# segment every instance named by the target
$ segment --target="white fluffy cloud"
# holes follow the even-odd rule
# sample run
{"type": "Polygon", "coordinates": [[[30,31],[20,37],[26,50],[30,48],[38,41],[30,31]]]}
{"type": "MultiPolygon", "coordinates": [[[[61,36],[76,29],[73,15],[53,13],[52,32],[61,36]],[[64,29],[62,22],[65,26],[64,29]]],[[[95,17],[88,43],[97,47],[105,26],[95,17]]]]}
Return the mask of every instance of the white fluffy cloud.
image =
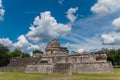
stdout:
{"type": "Polygon", "coordinates": [[[91,7],[91,11],[94,13],[101,14],[99,15],[104,15],[115,12],[119,10],[120,10],[120,0],[98,0],[96,4],[95,5],[91,7]]]}
{"type": "Polygon", "coordinates": [[[102,34],[104,35],[101,35],[103,42],[103,44],[113,44],[114,43],[114,39],[112,35],[102,34]]]}
{"type": "Polygon", "coordinates": [[[74,8],[72,8],[68,9],[67,14],[67,18],[72,22],[74,22],[77,18],[78,17],[74,15],[78,9],[78,7],[74,8]]]}
{"type": "MultiPolygon", "coordinates": [[[[110,15],[108,15],[109,17],[114,17],[115,15],[114,14],[119,14],[120,11],[120,5],[119,4],[120,4],[120,0],[97,0],[97,3],[95,5],[91,7],[91,10],[93,13],[96,13],[104,16],[104,15],[110,14],[110,15]]],[[[106,44],[106,45],[112,45],[115,44],[115,45],[120,45],[120,17],[113,20],[113,21],[111,20],[112,18],[108,19],[111,20],[110,22],[112,21],[112,25],[108,26],[112,28],[111,26],[113,26],[114,30],[109,32],[108,34],[103,34],[101,36],[103,42],[103,44],[106,44]]],[[[118,15],[116,15],[117,17],[118,15]]]]}
{"type": "Polygon", "coordinates": [[[36,49],[43,49],[45,46],[45,44],[40,42],[41,43],[38,43],[39,41],[50,40],[52,38],[56,38],[60,36],[62,36],[70,32],[71,28],[72,27],[68,24],[66,24],[58,23],[54,17],[52,17],[50,12],[48,11],[41,13],[41,15],[36,17],[33,23],[30,27],[30,30],[26,35],[22,35],[18,37],[18,41],[13,43],[9,38],[0,38],[0,44],[4,44],[3,45],[8,47],[12,50],[17,49],[19,49],[24,52],[30,52],[36,49]],[[37,42],[37,43],[33,43],[28,40],[34,41],[32,42],[37,42]]]}
{"type": "Polygon", "coordinates": [[[22,35],[18,37],[18,42],[17,42],[13,44],[15,48],[22,50],[24,52],[25,51],[29,51],[41,48],[37,45],[34,45],[28,41],[24,35],[22,35]]]}
{"type": "Polygon", "coordinates": [[[8,38],[0,38],[0,44],[4,44],[4,46],[12,46],[12,41],[8,38]]]}
{"type": "Polygon", "coordinates": [[[29,40],[36,41],[37,42],[46,40],[50,40],[52,38],[56,38],[62,35],[64,35],[70,32],[71,28],[71,26],[67,24],[58,23],[54,17],[52,17],[50,12],[48,11],[41,13],[41,15],[36,17],[33,23],[33,25],[31,25],[30,30],[26,35],[29,40]]]}
{"type": "Polygon", "coordinates": [[[5,12],[4,8],[3,10],[2,0],[0,0],[0,20],[2,20],[5,12]]]}
{"type": "Polygon", "coordinates": [[[115,19],[114,19],[112,23],[114,27],[115,30],[119,32],[120,32],[120,17],[115,19]]]}
{"type": "Polygon", "coordinates": [[[119,45],[120,43],[120,17],[117,18],[112,21],[112,24],[115,31],[113,31],[113,32],[109,34],[105,34],[101,35],[103,42],[103,44],[112,45],[112,44],[119,45]]]}
{"type": "Polygon", "coordinates": [[[112,44],[119,45],[120,43],[120,33],[113,32],[115,33],[108,34],[104,34],[101,36],[103,41],[103,44],[110,45],[114,45],[112,44]]]}
{"type": "Polygon", "coordinates": [[[24,52],[30,52],[36,49],[39,49],[44,46],[35,45],[29,42],[24,35],[22,35],[18,37],[18,41],[15,43],[14,43],[8,38],[0,38],[0,44],[4,44],[3,45],[8,47],[8,48],[12,50],[17,49],[19,49],[24,52]]]}

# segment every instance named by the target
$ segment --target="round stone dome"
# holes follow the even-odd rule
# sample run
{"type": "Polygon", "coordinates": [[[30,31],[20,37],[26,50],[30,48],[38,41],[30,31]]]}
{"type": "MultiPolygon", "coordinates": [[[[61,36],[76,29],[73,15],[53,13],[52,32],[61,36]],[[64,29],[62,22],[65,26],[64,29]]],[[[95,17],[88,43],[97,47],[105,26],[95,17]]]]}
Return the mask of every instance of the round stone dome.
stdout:
{"type": "Polygon", "coordinates": [[[58,40],[56,39],[53,40],[47,44],[46,48],[59,48],[60,46],[60,44],[58,40]]]}

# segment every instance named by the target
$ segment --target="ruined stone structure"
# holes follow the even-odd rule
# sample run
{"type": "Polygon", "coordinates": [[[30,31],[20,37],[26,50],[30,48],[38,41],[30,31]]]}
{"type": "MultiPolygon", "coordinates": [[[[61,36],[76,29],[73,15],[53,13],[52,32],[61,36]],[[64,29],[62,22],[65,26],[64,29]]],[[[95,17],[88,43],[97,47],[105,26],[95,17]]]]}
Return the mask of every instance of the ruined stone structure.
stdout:
{"type": "Polygon", "coordinates": [[[55,39],[50,42],[48,44],[45,49],[46,53],[46,54],[53,55],[60,55],[68,53],[68,49],[65,47],[61,47],[59,42],[57,42],[59,41],[55,39]]]}
{"type": "Polygon", "coordinates": [[[43,54],[37,55],[39,56],[34,56],[30,58],[15,58],[11,60],[10,64],[6,67],[0,68],[0,71],[25,71],[27,73],[63,73],[67,74],[78,73],[112,73],[113,71],[113,67],[111,63],[112,62],[107,62],[107,55],[104,53],[92,53],[86,52],[74,54],[69,54],[69,52],[67,48],[65,47],[61,47],[61,46],[58,40],[55,39],[48,43],[48,44],[45,49],[45,53],[43,54]]]}
{"type": "Polygon", "coordinates": [[[68,49],[64,47],[61,47],[59,42],[57,42],[59,41],[55,39],[48,43],[48,44],[45,49],[45,53],[39,56],[40,57],[38,61],[37,60],[36,64],[28,65],[26,66],[25,71],[25,72],[30,73],[65,73],[69,74],[76,73],[109,73],[113,72],[113,67],[111,63],[112,62],[107,62],[107,55],[104,53],[98,53],[100,54],[94,53],[89,53],[87,52],[70,55],[68,49]]]}

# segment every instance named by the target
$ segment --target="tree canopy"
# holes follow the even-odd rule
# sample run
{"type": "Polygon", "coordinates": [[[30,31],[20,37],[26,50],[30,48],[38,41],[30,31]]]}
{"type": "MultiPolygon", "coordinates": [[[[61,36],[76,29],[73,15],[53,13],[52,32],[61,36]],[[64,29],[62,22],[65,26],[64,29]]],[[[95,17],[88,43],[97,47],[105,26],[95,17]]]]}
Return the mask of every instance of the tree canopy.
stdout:
{"type": "Polygon", "coordinates": [[[8,55],[9,49],[1,44],[0,45],[0,67],[5,66],[9,63],[9,59],[10,60],[8,55]]]}
{"type": "Polygon", "coordinates": [[[116,50],[109,50],[107,56],[108,54],[108,59],[106,60],[111,61],[112,61],[112,64],[115,65],[120,65],[120,49],[116,50]]]}
{"type": "Polygon", "coordinates": [[[14,57],[22,57],[20,58],[29,57],[31,56],[27,53],[25,53],[18,49],[13,50],[15,51],[9,53],[9,54],[11,58],[14,57]]]}
{"type": "Polygon", "coordinates": [[[44,53],[40,50],[35,50],[34,49],[33,54],[39,53],[42,54],[44,53]]]}
{"type": "Polygon", "coordinates": [[[10,51],[9,50],[5,45],[4,47],[1,43],[0,45],[0,54],[6,54],[10,51]]]}
{"type": "Polygon", "coordinates": [[[16,49],[13,51],[11,53],[7,47],[2,45],[1,43],[0,45],[0,67],[7,66],[9,63],[11,58],[12,59],[14,57],[22,57],[22,58],[26,57],[30,57],[31,56],[27,53],[24,53],[17,49],[16,49]]]}

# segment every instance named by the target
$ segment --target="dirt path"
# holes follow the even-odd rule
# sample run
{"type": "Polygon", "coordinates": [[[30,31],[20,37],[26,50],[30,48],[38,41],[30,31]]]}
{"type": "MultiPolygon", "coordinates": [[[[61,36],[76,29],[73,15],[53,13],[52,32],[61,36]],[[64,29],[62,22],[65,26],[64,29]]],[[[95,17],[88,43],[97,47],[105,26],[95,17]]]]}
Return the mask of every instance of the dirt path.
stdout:
{"type": "MultiPolygon", "coordinates": [[[[80,80],[78,79],[82,80],[82,78],[78,77],[63,77],[61,78],[51,78],[41,79],[44,80],[72,80],[70,79],[80,80]]],[[[100,79],[105,80],[103,79],[110,80],[120,80],[120,77],[94,77],[95,80],[100,79]]],[[[89,80],[89,79],[88,78],[88,80],[89,80]]]]}
{"type": "Polygon", "coordinates": [[[61,78],[47,78],[42,80],[69,80],[73,78],[74,77],[63,77],[61,78]]]}

